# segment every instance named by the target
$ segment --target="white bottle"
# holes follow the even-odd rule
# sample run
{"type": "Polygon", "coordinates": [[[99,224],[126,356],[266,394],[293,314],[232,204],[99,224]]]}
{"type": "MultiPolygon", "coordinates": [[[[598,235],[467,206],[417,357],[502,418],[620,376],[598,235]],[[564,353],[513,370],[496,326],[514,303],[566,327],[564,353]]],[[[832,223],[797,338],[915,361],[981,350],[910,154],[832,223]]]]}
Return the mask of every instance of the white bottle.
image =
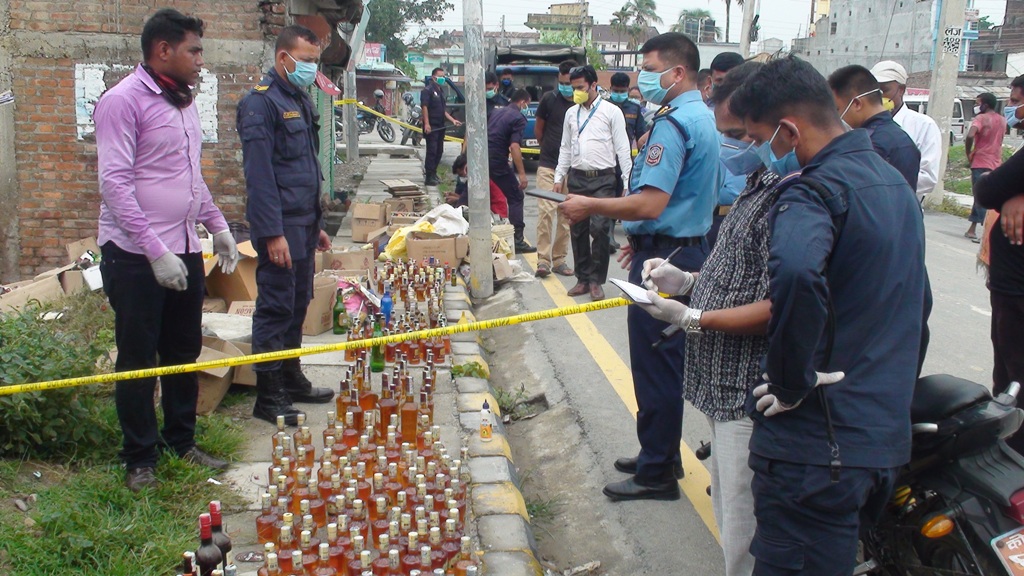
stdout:
{"type": "Polygon", "coordinates": [[[493,430],[492,413],[488,403],[485,399],[480,415],[481,419],[480,424],[480,439],[485,442],[491,441],[493,437],[493,430]]]}

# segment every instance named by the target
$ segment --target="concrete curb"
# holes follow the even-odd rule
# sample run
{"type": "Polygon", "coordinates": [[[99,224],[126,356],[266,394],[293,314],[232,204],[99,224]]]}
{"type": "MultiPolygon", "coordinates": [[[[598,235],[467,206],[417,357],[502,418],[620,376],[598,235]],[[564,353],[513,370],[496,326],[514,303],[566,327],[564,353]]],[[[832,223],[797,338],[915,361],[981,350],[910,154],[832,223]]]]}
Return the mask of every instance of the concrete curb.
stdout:
{"type": "MultiPolygon", "coordinates": [[[[491,576],[542,576],[544,572],[536,556],[536,545],[518,476],[494,391],[487,379],[470,377],[453,378],[457,394],[458,420],[463,433],[468,438],[470,483],[468,487],[471,495],[472,517],[475,520],[485,573],[491,576]],[[496,415],[493,439],[487,443],[479,438],[480,411],[485,398],[496,415]]],[[[453,366],[478,361],[490,374],[478,333],[471,338],[461,339],[453,338],[453,366]]],[[[461,305],[473,306],[461,281],[458,287],[446,289],[445,298],[447,309],[461,310],[461,305]]],[[[470,309],[466,309],[467,321],[475,321],[470,309]]]]}

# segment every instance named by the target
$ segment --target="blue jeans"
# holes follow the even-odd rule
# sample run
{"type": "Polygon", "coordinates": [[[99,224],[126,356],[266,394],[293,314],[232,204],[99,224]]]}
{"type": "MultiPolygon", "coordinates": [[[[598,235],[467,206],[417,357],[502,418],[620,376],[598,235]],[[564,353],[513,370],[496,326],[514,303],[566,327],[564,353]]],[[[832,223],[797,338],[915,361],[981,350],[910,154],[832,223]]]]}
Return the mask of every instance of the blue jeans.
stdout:
{"type": "MultiPolygon", "coordinates": [[[[986,213],[986,209],[978,204],[976,198],[973,203],[971,213],[969,217],[969,222],[983,225],[986,213]]],[[[979,178],[984,174],[992,170],[985,168],[971,168],[971,176],[972,188],[979,178]]]]}

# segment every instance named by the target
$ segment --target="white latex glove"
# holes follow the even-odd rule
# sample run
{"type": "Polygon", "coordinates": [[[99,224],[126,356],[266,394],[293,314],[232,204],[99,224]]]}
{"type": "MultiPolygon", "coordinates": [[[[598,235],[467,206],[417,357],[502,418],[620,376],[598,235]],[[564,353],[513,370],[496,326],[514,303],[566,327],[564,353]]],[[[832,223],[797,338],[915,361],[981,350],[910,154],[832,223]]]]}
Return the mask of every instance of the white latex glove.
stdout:
{"type": "Polygon", "coordinates": [[[239,260],[239,255],[236,244],[230,231],[226,230],[213,235],[214,252],[218,257],[221,269],[224,274],[229,275],[233,273],[239,260]]]}
{"type": "Polygon", "coordinates": [[[681,270],[669,263],[659,267],[665,261],[662,257],[645,260],[642,274],[642,278],[649,278],[644,284],[646,288],[674,296],[684,296],[690,293],[694,284],[694,278],[692,274],[681,270]]]}
{"type": "Polygon", "coordinates": [[[682,303],[674,300],[663,298],[653,291],[648,290],[647,295],[652,304],[636,304],[655,318],[680,327],[684,327],[689,323],[692,316],[692,311],[689,307],[682,303]]]}
{"type": "MultiPolygon", "coordinates": [[[[769,387],[768,374],[763,374],[762,378],[766,381],[753,389],[753,396],[758,399],[756,405],[756,409],[761,412],[768,418],[786,411],[794,409],[800,405],[800,401],[792,405],[787,405],[778,400],[774,395],[769,392],[769,387]]],[[[840,372],[826,373],[816,372],[817,380],[814,387],[834,384],[842,380],[845,376],[845,372],[840,372]]]]}
{"type": "Polygon", "coordinates": [[[184,291],[187,287],[187,278],[188,272],[186,266],[180,258],[171,252],[167,253],[155,260],[151,264],[157,283],[162,287],[179,291],[184,291]]]}

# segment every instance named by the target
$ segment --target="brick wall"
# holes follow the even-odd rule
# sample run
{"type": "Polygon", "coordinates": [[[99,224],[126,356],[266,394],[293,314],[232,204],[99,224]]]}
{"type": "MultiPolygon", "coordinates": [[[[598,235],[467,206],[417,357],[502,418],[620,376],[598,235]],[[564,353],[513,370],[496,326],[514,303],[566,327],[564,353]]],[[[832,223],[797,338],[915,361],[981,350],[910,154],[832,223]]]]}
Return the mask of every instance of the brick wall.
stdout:
{"type": "MultiPolygon", "coordinates": [[[[52,54],[32,55],[15,53],[12,58],[12,88],[16,97],[14,113],[17,177],[20,198],[17,208],[20,254],[17,270],[23,278],[66,263],[65,243],[95,234],[99,207],[95,143],[88,137],[79,140],[76,119],[75,69],[77,64],[104,64],[114,68],[103,77],[109,87],[131,70],[141,57],[138,38],[144,19],[156,9],[142,2],[132,0],[65,2],[42,0],[11,0],[10,33],[17,45],[18,33],[87,32],[86,47],[92,43],[105,48],[56,57],[52,54]],[[110,50],[111,37],[120,37],[124,49],[110,50]]],[[[222,0],[205,2],[171,2],[157,7],[170,6],[203,19],[206,24],[207,67],[218,80],[217,117],[218,142],[203,144],[203,175],[228,221],[244,221],[244,182],[240,162],[240,149],[235,128],[235,111],[238,100],[261,78],[262,43],[267,15],[256,0],[222,0]],[[211,41],[255,41],[249,50],[224,50],[235,61],[224,63],[210,49],[211,41]]]]}

